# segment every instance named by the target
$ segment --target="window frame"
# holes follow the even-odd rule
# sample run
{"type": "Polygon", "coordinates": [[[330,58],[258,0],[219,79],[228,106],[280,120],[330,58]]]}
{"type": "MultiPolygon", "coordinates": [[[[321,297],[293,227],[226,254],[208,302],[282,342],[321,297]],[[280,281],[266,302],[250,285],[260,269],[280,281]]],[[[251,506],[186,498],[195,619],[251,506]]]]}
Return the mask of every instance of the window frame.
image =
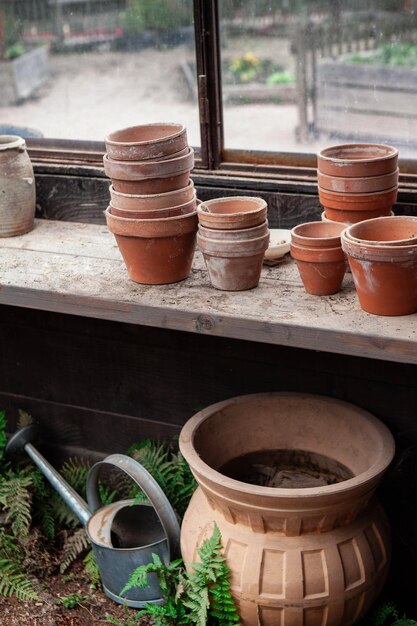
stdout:
{"type": "MultiPolygon", "coordinates": [[[[227,149],[224,145],[224,129],[221,72],[221,55],[219,5],[219,0],[193,0],[199,118],[200,122],[201,148],[196,149],[195,170],[210,175],[264,179],[283,183],[296,181],[310,185],[316,181],[316,157],[315,153],[295,152],[271,152],[267,151],[227,149]]],[[[105,150],[104,142],[94,141],[45,138],[28,138],[26,141],[31,158],[37,163],[46,164],[103,167],[102,157],[105,150]]],[[[417,159],[400,159],[401,182],[410,190],[417,190],[417,159]]]]}

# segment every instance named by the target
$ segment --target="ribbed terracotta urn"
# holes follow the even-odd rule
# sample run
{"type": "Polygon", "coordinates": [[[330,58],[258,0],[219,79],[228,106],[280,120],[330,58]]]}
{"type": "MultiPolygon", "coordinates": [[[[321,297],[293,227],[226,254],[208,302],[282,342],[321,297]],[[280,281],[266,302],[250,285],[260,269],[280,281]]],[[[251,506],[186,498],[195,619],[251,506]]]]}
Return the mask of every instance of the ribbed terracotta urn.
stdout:
{"type": "Polygon", "coordinates": [[[186,564],[196,560],[198,546],[211,534],[214,521],[219,525],[226,558],[232,573],[231,585],[243,626],[348,626],[361,617],[377,597],[388,572],[390,551],[389,528],[385,515],[373,494],[394,454],[394,443],[390,432],[378,419],[358,407],[327,397],[288,393],[271,393],[236,397],[208,407],[191,418],[183,428],[180,438],[180,448],[199,484],[184,518],[181,534],[181,551],[186,564]]]}

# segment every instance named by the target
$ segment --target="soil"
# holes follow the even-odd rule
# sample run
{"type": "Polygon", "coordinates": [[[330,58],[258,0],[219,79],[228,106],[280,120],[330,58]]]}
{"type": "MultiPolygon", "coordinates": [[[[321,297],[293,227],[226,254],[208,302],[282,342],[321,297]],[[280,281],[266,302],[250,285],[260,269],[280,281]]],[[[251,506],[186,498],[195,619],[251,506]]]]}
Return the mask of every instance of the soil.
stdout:
{"type": "MultiPolygon", "coordinates": [[[[110,615],[121,621],[121,626],[125,624],[127,614],[132,619],[138,611],[118,605],[111,600],[99,589],[92,589],[89,578],[84,570],[82,562],[78,560],[65,575],[57,575],[49,577],[42,582],[42,586],[46,591],[39,591],[40,601],[22,602],[14,597],[8,598],[0,597],[0,626],[92,626],[109,623],[106,619],[106,615],[110,615]],[[74,594],[81,596],[78,604],[73,608],[68,608],[62,604],[63,599],[74,594]]],[[[136,622],[138,626],[148,626],[151,622],[146,618],[142,618],[136,622]]]]}

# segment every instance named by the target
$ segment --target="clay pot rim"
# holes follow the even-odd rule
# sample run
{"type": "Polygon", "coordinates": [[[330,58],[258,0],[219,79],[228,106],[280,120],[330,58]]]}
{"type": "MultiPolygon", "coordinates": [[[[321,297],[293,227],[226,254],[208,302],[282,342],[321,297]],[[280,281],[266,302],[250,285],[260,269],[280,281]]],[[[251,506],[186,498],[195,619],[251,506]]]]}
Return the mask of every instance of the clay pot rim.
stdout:
{"type": "Polygon", "coordinates": [[[336,263],[345,260],[345,255],[341,245],[328,248],[301,246],[292,243],[290,247],[290,253],[292,258],[297,261],[316,264],[325,263],[336,263]]]}
{"type": "Polygon", "coordinates": [[[217,244],[221,248],[237,248],[241,246],[251,246],[255,247],[259,243],[267,242],[267,248],[269,241],[269,232],[259,237],[245,239],[233,240],[218,240],[208,239],[200,235],[197,231],[197,241],[203,240],[203,243],[207,242],[208,246],[212,245],[214,248],[217,244]]]}
{"type": "Polygon", "coordinates": [[[147,208],[137,208],[131,209],[126,208],[120,209],[119,207],[115,207],[110,200],[109,206],[128,213],[140,213],[164,211],[180,209],[184,207],[193,203],[197,204],[197,198],[195,192],[194,195],[191,199],[184,203],[178,205],[163,207],[155,209],[147,208]]]}
{"type": "Polygon", "coordinates": [[[147,224],[151,223],[155,224],[156,223],[160,223],[165,222],[169,223],[173,221],[177,221],[183,219],[187,219],[197,214],[197,209],[190,213],[178,216],[175,216],[167,218],[148,219],[134,218],[124,218],[117,216],[111,214],[110,210],[110,205],[106,208],[105,213],[107,215],[111,215],[112,219],[123,222],[127,223],[138,222],[147,224]]]}
{"type": "Polygon", "coordinates": [[[370,185],[375,187],[373,193],[380,191],[384,191],[394,186],[391,181],[391,185],[387,186],[385,181],[396,180],[395,185],[398,185],[399,169],[398,167],[390,173],[371,176],[358,176],[353,177],[339,176],[327,174],[319,170],[317,171],[318,185],[322,190],[339,193],[371,193],[366,191],[350,191],[336,190],[335,187],[338,186],[342,187],[344,186],[355,187],[359,186],[366,187],[370,185]]]}
{"type": "MultiPolygon", "coordinates": [[[[343,224],[347,227],[351,226],[357,223],[359,223],[359,221],[363,221],[364,220],[360,220],[357,222],[348,222],[344,221],[338,222],[327,217],[325,213],[327,213],[325,209],[321,214],[321,220],[324,221],[338,223],[343,224]]],[[[391,210],[391,215],[386,217],[394,216],[394,212],[392,211],[391,210]]],[[[354,213],[354,211],[345,211],[350,213],[354,213]]],[[[356,213],[361,213],[361,210],[356,213]]],[[[375,218],[369,218],[372,219],[377,219],[375,218]]]]}
{"type": "MultiPolygon", "coordinates": [[[[378,246],[382,247],[391,246],[400,247],[417,245],[417,234],[412,237],[401,239],[384,240],[372,239],[365,239],[358,237],[356,237],[349,231],[358,229],[363,222],[359,222],[351,225],[345,230],[345,237],[351,241],[357,243],[365,244],[371,246],[378,246]]],[[[369,225],[371,223],[379,223],[388,220],[388,223],[393,220],[397,222],[404,219],[416,223],[416,234],[417,232],[417,217],[411,216],[391,215],[393,216],[383,216],[376,218],[372,218],[364,221],[369,225]]]]}
{"type": "Polygon", "coordinates": [[[26,145],[25,139],[19,136],[11,135],[0,135],[0,149],[1,151],[9,149],[24,148],[26,145]]]}
{"type": "Polygon", "coordinates": [[[179,194],[191,188],[194,188],[194,184],[191,178],[187,186],[177,190],[155,194],[131,194],[114,190],[112,183],[109,187],[110,194],[113,194],[117,196],[121,196],[129,198],[129,199],[133,198],[137,198],[145,201],[150,198],[159,197],[163,199],[164,197],[168,197],[174,194],[179,194]]]}
{"type": "MultiPolygon", "coordinates": [[[[250,235],[250,231],[263,228],[268,228],[268,220],[266,219],[262,222],[254,226],[246,228],[236,229],[228,229],[224,231],[218,229],[210,228],[199,222],[199,233],[201,237],[214,241],[217,240],[222,241],[225,239],[217,239],[216,236],[223,232],[228,235],[238,235],[244,237],[245,234],[250,235]],[[200,228],[206,231],[210,231],[210,238],[200,232],[200,228]]],[[[246,239],[251,239],[254,237],[247,236],[246,239]]]]}
{"type": "Polygon", "coordinates": [[[398,191],[398,185],[395,185],[387,189],[379,191],[373,192],[362,192],[358,193],[346,192],[338,192],[325,189],[318,185],[318,190],[320,195],[324,197],[327,196],[331,199],[338,199],[339,202],[343,196],[343,202],[364,202],[376,200],[382,197],[392,195],[398,191]]]}
{"type": "Polygon", "coordinates": [[[291,243],[299,246],[316,248],[327,247],[327,248],[340,247],[340,239],[342,231],[345,229],[345,225],[341,223],[339,227],[336,229],[337,222],[332,222],[314,221],[312,222],[305,222],[297,225],[291,229],[291,243]],[[330,236],[306,236],[299,233],[298,230],[302,230],[313,225],[318,229],[333,228],[340,231],[338,235],[330,236]]]}
{"type": "Polygon", "coordinates": [[[132,182],[150,179],[156,179],[176,176],[192,170],[194,166],[194,150],[190,146],[187,153],[177,157],[162,160],[130,161],[123,161],[111,160],[106,153],[103,157],[103,161],[105,172],[111,179],[123,181],[132,182]],[[137,172],[130,171],[136,167],[140,163],[140,169],[148,170],[154,170],[149,173],[137,172]],[[109,170],[113,170],[112,174],[109,170]]]}
{"type": "Polygon", "coordinates": [[[165,123],[161,122],[159,123],[153,123],[140,125],[136,125],[113,131],[105,137],[105,143],[117,147],[134,147],[132,146],[144,147],[161,143],[165,141],[174,139],[182,134],[186,131],[186,127],[182,124],[178,123],[168,122],[165,123]],[[115,139],[115,135],[131,132],[137,129],[164,127],[169,127],[176,128],[177,130],[157,138],[140,141],[122,141],[115,139]]]}
{"type": "Polygon", "coordinates": [[[271,392],[242,395],[213,404],[200,411],[190,418],[182,428],[179,439],[180,450],[187,461],[202,476],[210,482],[217,481],[221,486],[242,494],[249,494],[253,496],[267,496],[289,500],[293,500],[302,497],[311,500],[347,492],[354,490],[370,482],[386,470],[394,457],[395,447],[393,436],[387,427],[373,415],[360,407],[341,400],[315,394],[308,394],[292,392],[271,392]],[[364,472],[342,482],[319,487],[290,489],[253,485],[227,477],[205,463],[199,455],[193,444],[193,433],[197,427],[216,413],[229,406],[232,399],[235,404],[245,403],[248,398],[265,398],[272,395],[279,396],[316,398],[334,405],[335,402],[348,408],[353,406],[356,413],[358,413],[374,426],[375,430],[381,437],[382,450],[374,463],[364,472]]]}
{"type": "Polygon", "coordinates": [[[339,144],[325,148],[319,151],[318,158],[326,163],[344,164],[348,165],[355,164],[362,164],[373,163],[387,160],[398,157],[399,152],[397,148],[386,144],[370,143],[352,143],[350,144],[339,144]],[[359,152],[367,148],[374,149],[383,152],[380,156],[376,155],[372,157],[357,159],[342,157],[332,156],[333,152],[354,151],[355,149],[359,152]]]}
{"type": "Polygon", "coordinates": [[[404,262],[417,260],[417,242],[413,245],[383,245],[364,242],[357,242],[346,236],[344,231],[341,238],[342,248],[347,255],[359,259],[389,263],[396,262],[400,263],[404,262]]]}
{"type": "Polygon", "coordinates": [[[246,196],[229,196],[231,197],[217,198],[202,202],[199,208],[199,214],[201,213],[205,216],[214,216],[218,219],[224,219],[251,216],[267,208],[267,203],[263,198],[246,196]],[[234,213],[212,213],[208,210],[204,210],[204,207],[212,205],[220,202],[249,201],[258,201],[258,205],[255,209],[234,213]]]}

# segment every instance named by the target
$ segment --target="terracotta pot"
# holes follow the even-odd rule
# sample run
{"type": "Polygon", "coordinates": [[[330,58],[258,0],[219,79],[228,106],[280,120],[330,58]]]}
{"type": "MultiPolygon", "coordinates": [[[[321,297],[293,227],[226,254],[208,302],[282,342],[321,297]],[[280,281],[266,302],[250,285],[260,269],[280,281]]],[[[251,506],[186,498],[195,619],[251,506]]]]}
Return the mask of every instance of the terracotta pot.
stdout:
{"type": "Polygon", "coordinates": [[[295,226],[291,231],[291,240],[293,244],[304,247],[313,248],[329,248],[341,246],[341,233],[345,227],[342,223],[315,221],[313,222],[308,222],[295,226]]]}
{"type": "Polygon", "coordinates": [[[233,241],[211,240],[197,234],[197,241],[205,261],[212,286],[219,290],[232,291],[239,291],[251,289],[257,286],[259,282],[265,251],[268,247],[269,239],[269,233],[259,238],[233,241]]]}
{"type": "Polygon", "coordinates": [[[363,242],[369,245],[375,244],[394,245],[417,245],[417,217],[409,216],[394,216],[392,217],[383,217],[362,222],[351,227],[345,234],[348,239],[359,243],[363,242]]]}
{"type": "Polygon", "coordinates": [[[147,194],[151,195],[160,194],[177,190],[184,188],[188,183],[190,174],[189,170],[174,176],[134,180],[131,181],[112,179],[113,188],[118,192],[134,195],[142,195],[147,194]]]}
{"type": "Polygon", "coordinates": [[[109,134],[105,139],[106,149],[110,158],[117,160],[131,160],[136,161],[162,157],[163,158],[179,151],[187,147],[187,136],[185,127],[181,124],[165,123],[157,123],[130,127],[115,131],[109,134]]]}
{"type": "Polygon", "coordinates": [[[257,226],[267,219],[267,204],[262,198],[242,196],[236,196],[234,197],[217,198],[208,201],[202,202],[198,210],[199,222],[204,226],[211,229],[230,230],[235,230],[257,226]]]}
{"type": "Polygon", "coordinates": [[[324,190],[320,187],[318,189],[320,202],[326,209],[330,208],[334,209],[360,211],[361,210],[369,211],[389,208],[390,211],[397,198],[398,187],[393,187],[384,191],[378,192],[358,194],[352,194],[333,192],[324,190]]]}
{"type": "Polygon", "coordinates": [[[348,258],[360,305],[365,311],[378,315],[394,316],[411,314],[417,312],[417,245],[392,245],[358,242],[351,240],[348,235],[350,227],[342,235],[342,246],[348,258]]]}
{"type": "Polygon", "coordinates": [[[290,250],[292,258],[296,261],[298,270],[306,292],[312,295],[324,296],[333,294],[340,291],[342,283],[346,270],[346,259],[341,247],[325,248],[314,247],[310,248],[295,245],[291,244],[290,250]]]}
{"type": "Polygon", "coordinates": [[[149,195],[138,195],[121,193],[114,190],[113,185],[109,188],[112,206],[118,209],[139,211],[144,210],[146,211],[178,206],[192,200],[196,195],[194,184],[191,179],[186,187],[171,192],[149,195]]]}
{"type": "Polygon", "coordinates": [[[184,172],[190,172],[194,165],[194,152],[192,148],[189,148],[186,153],[179,156],[162,160],[134,161],[118,161],[110,159],[106,153],[103,158],[104,168],[106,175],[113,179],[129,181],[135,181],[144,179],[163,178],[170,176],[178,175],[184,172]]]}
{"type": "Polygon", "coordinates": [[[346,177],[360,177],[379,176],[391,173],[397,169],[398,163],[398,151],[396,148],[381,144],[354,143],[350,144],[338,145],[326,148],[318,153],[318,168],[320,172],[331,176],[346,177]]]}
{"type": "MultiPolygon", "coordinates": [[[[321,219],[323,222],[336,223],[344,224],[346,228],[348,226],[354,222],[343,222],[337,219],[331,219],[326,215],[326,211],[323,211],[321,214],[321,219]]],[[[338,215],[339,217],[339,213],[338,211],[338,215]]]]}
{"type": "MultiPolygon", "coordinates": [[[[182,429],[179,442],[181,450],[199,484],[186,513],[181,527],[181,552],[186,564],[196,561],[198,547],[211,533],[214,521],[220,529],[228,565],[231,570],[231,591],[237,603],[242,626],[349,626],[363,615],[375,600],[387,576],[390,556],[389,530],[386,517],[374,498],[374,492],[394,455],[394,441],[388,429],[369,413],[348,403],[325,397],[286,393],[266,393],[233,398],[208,407],[191,418],[182,429]],[[257,463],[291,468],[305,473],[314,466],[338,475],[339,482],[322,486],[289,488],[249,484],[248,479],[257,463]]],[[[268,475],[279,479],[279,471],[268,475]]]]}
{"type": "Polygon", "coordinates": [[[106,219],[108,228],[114,234],[128,271],[130,277],[133,281],[146,284],[164,284],[177,282],[187,277],[190,273],[195,247],[195,243],[198,220],[196,212],[183,216],[160,219],[146,220],[120,218],[111,214],[107,208],[106,219]]]}
{"type": "Polygon", "coordinates": [[[265,235],[269,232],[267,219],[261,224],[252,228],[233,230],[223,230],[206,228],[200,222],[198,231],[201,236],[207,239],[228,241],[253,239],[261,237],[265,235]]]}
{"type": "Polygon", "coordinates": [[[26,144],[23,138],[10,135],[0,135],[0,237],[8,237],[21,235],[33,229],[36,204],[35,179],[31,162],[26,150],[26,144]]]}
{"type": "Polygon", "coordinates": [[[325,207],[325,216],[330,220],[341,223],[354,224],[366,220],[381,217],[392,215],[393,213],[390,206],[386,208],[368,211],[361,210],[357,211],[353,210],[342,210],[325,207]]]}
{"type": "Polygon", "coordinates": [[[118,209],[114,207],[110,203],[110,212],[114,215],[125,218],[132,219],[158,219],[183,215],[195,212],[197,204],[195,197],[194,199],[184,204],[174,207],[170,207],[163,209],[158,209],[147,211],[142,210],[138,211],[118,209]]]}
{"type": "Polygon", "coordinates": [[[318,171],[318,184],[322,189],[341,193],[366,193],[382,191],[398,185],[399,168],[393,172],[380,176],[372,176],[356,178],[352,177],[329,176],[318,171]]]}

